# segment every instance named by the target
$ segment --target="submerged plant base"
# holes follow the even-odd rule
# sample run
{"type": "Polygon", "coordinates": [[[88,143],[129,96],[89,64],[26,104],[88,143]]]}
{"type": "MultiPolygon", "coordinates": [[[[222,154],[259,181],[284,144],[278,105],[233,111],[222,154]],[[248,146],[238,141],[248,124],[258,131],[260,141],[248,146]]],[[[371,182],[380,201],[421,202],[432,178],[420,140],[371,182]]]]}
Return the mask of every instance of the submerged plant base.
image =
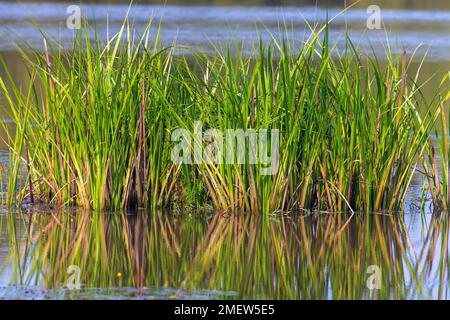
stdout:
{"type": "MultiPolygon", "coordinates": [[[[62,206],[74,205],[102,210],[130,207],[173,208],[208,204],[220,211],[264,213],[308,210],[347,211],[372,211],[401,209],[416,166],[423,161],[423,152],[428,149],[429,131],[440,109],[425,105],[426,114],[421,115],[417,106],[424,105],[419,84],[408,79],[406,54],[398,56],[387,55],[387,67],[380,67],[375,58],[362,59],[348,38],[345,53],[338,53],[328,42],[328,24],[314,31],[297,52],[294,43],[274,41],[272,45],[261,45],[253,56],[245,56],[239,49],[219,51],[213,56],[196,53],[188,57],[174,55],[173,47],[161,48],[157,39],[153,44],[149,43],[149,27],[138,40],[124,36],[133,34],[133,29],[126,21],[118,34],[104,45],[97,37],[91,38],[88,25],[81,30],[71,50],[63,50],[46,40],[46,52],[27,51],[23,54],[30,70],[30,87],[25,93],[12,83],[12,89],[1,79],[0,84],[9,102],[16,128],[9,136],[11,155],[8,205],[20,204],[25,197],[62,206]],[[195,136],[195,124],[200,121],[208,128],[225,132],[229,129],[279,130],[279,150],[269,150],[278,156],[277,171],[272,175],[261,174],[261,164],[239,163],[234,164],[201,162],[185,164],[172,161],[172,150],[178,142],[172,139],[173,130],[183,129],[195,136]],[[26,184],[18,185],[21,165],[26,171],[26,184]]],[[[244,154],[253,154],[246,144],[244,154]]]]}

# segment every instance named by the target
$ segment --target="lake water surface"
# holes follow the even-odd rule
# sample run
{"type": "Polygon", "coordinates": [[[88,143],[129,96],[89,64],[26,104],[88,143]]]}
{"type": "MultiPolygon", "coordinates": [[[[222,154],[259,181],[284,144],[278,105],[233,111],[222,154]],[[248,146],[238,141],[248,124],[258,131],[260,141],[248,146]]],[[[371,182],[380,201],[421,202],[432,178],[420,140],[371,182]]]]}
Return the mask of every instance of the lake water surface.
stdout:
{"type": "MultiPolygon", "coordinates": [[[[0,211],[0,298],[13,299],[189,299],[193,298],[204,299],[385,299],[450,298],[448,255],[449,221],[446,213],[433,213],[427,203],[422,209],[418,203],[421,193],[422,180],[418,179],[414,183],[404,212],[343,215],[320,213],[305,215],[258,217],[247,214],[238,217],[196,212],[174,215],[166,212],[100,213],[39,207],[0,211]]],[[[435,1],[435,6],[426,6],[422,1],[404,1],[380,2],[385,30],[367,30],[365,2],[341,14],[342,6],[315,7],[305,1],[303,6],[263,6],[251,1],[246,6],[206,6],[201,1],[195,6],[167,5],[136,5],[130,9],[130,15],[138,28],[143,28],[151,17],[157,22],[161,21],[161,36],[167,44],[172,43],[195,50],[212,50],[213,45],[243,43],[250,48],[261,38],[267,42],[271,35],[284,38],[287,25],[288,36],[300,40],[309,34],[307,22],[325,22],[326,16],[335,17],[330,26],[330,36],[340,49],[348,23],[350,37],[365,52],[376,55],[382,60],[388,43],[396,53],[405,50],[410,55],[418,48],[414,69],[419,67],[421,58],[427,53],[426,63],[422,67],[422,80],[437,75],[426,85],[430,92],[438,86],[443,74],[450,70],[450,7],[448,1],[435,1]]],[[[42,47],[42,37],[30,20],[34,20],[44,31],[68,45],[75,32],[66,28],[67,4],[0,2],[0,54],[19,82],[26,72],[15,47],[15,42],[23,40],[38,48],[42,47]]],[[[96,23],[99,35],[104,38],[118,29],[129,7],[124,4],[98,4],[83,6],[83,13],[96,23]]],[[[3,166],[8,166],[6,146],[1,142],[0,160],[3,166]]],[[[8,124],[8,112],[0,97],[0,117],[8,124]]],[[[0,76],[5,74],[0,66],[0,76]]]]}
{"type": "Polygon", "coordinates": [[[175,216],[158,212],[149,215],[146,211],[131,215],[115,214],[94,214],[87,212],[54,212],[36,210],[31,213],[8,212],[0,215],[0,296],[9,299],[123,299],[218,299],[414,299],[449,298],[448,285],[448,237],[449,227],[447,214],[379,214],[354,216],[323,214],[304,216],[288,216],[264,218],[247,215],[241,217],[197,214],[175,216]],[[73,276],[79,276],[80,287],[76,287],[73,276]]]}

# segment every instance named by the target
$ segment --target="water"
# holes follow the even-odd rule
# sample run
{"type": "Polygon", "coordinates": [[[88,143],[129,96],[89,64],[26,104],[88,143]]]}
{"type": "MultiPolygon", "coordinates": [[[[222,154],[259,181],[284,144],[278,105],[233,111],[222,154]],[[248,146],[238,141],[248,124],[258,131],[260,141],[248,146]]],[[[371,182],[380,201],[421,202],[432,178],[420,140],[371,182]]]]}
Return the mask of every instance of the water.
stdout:
{"type": "MultiPolygon", "coordinates": [[[[366,22],[370,15],[366,12],[366,8],[352,8],[343,13],[343,7],[318,8],[313,6],[297,7],[239,7],[177,6],[135,5],[129,11],[129,16],[135,23],[138,29],[143,29],[150,19],[155,20],[154,27],[162,20],[162,30],[161,35],[166,44],[173,44],[193,46],[197,49],[208,50],[212,44],[244,42],[248,48],[256,44],[260,36],[267,41],[272,35],[283,37],[285,26],[289,29],[288,38],[302,39],[309,34],[307,23],[325,22],[327,15],[331,20],[331,37],[341,45],[345,44],[343,37],[347,22],[350,26],[349,34],[354,42],[367,52],[373,51],[382,56],[388,43],[395,49],[404,49],[411,54],[420,46],[419,57],[427,51],[429,59],[436,61],[447,60],[450,49],[450,11],[444,10],[416,9],[404,10],[385,8],[381,11],[383,22],[388,28],[390,38],[387,42],[385,30],[368,30],[366,22]]],[[[42,36],[31,21],[36,22],[46,34],[59,39],[68,46],[71,42],[75,31],[66,28],[66,20],[69,16],[66,4],[44,3],[10,3],[0,2],[0,51],[15,50],[15,41],[24,40],[36,47],[42,47],[42,36]]],[[[97,22],[97,33],[105,40],[108,35],[108,30],[112,34],[119,29],[128,11],[128,5],[112,4],[83,5],[82,15],[97,22]]]]}
{"type": "Polygon", "coordinates": [[[406,214],[403,218],[396,215],[334,215],[288,216],[264,218],[249,215],[235,216],[204,215],[198,214],[175,216],[160,212],[150,215],[146,212],[126,216],[118,214],[95,214],[84,212],[44,212],[34,211],[33,215],[17,212],[0,215],[0,259],[3,271],[0,277],[0,295],[5,298],[38,299],[73,299],[77,298],[100,299],[193,299],[409,299],[449,298],[446,253],[449,227],[447,214],[426,215],[406,214]],[[79,268],[80,287],[71,290],[70,265],[79,268]],[[379,271],[379,283],[374,282],[378,289],[369,291],[367,284],[374,270],[379,271]]]}
{"type": "MultiPolygon", "coordinates": [[[[449,299],[448,245],[449,225],[447,214],[431,212],[428,202],[423,211],[415,205],[421,194],[421,179],[414,180],[404,213],[362,215],[325,214],[259,217],[249,215],[223,216],[196,212],[180,215],[158,212],[140,212],[128,215],[107,213],[103,214],[72,210],[63,211],[44,207],[30,207],[19,210],[3,209],[0,213],[0,298],[15,299],[237,299],[241,298],[304,299],[449,299]],[[68,269],[71,265],[79,268],[79,289],[76,280],[68,269]],[[377,289],[369,290],[367,282],[371,279],[378,279],[377,289]],[[373,278],[373,270],[379,271],[379,278],[373,278]]],[[[162,19],[161,35],[165,42],[188,46],[196,50],[211,50],[211,44],[243,43],[250,48],[261,37],[268,41],[270,33],[281,37],[279,21],[284,19],[291,35],[300,40],[308,33],[304,20],[324,22],[328,6],[328,16],[333,17],[343,9],[334,1],[319,1],[320,8],[313,7],[311,1],[302,1],[300,6],[272,7],[261,6],[262,1],[247,1],[244,6],[207,6],[199,0],[196,6],[176,6],[141,5],[133,7],[130,13],[138,28],[143,28],[149,18],[162,19]]],[[[366,6],[379,3],[393,50],[399,52],[405,48],[409,55],[421,45],[411,69],[417,69],[420,59],[428,50],[428,58],[422,69],[422,80],[437,75],[425,88],[425,94],[433,92],[444,73],[450,70],[450,4],[446,1],[407,1],[362,1],[360,5],[335,18],[331,25],[331,39],[341,45],[346,21],[350,27],[350,36],[363,51],[372,51],[382,59],[387,41],[385,31],[366,29],[366,6]]],[[[43,45],[39,31],[28,21],[31,17],[49,34],[61,39],[64,45],[70,43],[74,33],[65,27],[67,15],[65,4],[0,2],[0,54],[18,81],[26,78],[26,71],[13,44],[22,38],[39,49],[43,45]]],[[[127,4],[102,4],[84,6],[84,14],[96,21],[99,34],[104,37],[118,29],[127,9],[127,4]]],[[[6,146],[0,141],[0,163],[7,167],[6,146]]],[[[8,110],[4,108],[0,97],[0,118],[8,125],[8,110]]],[[[0,77],[5,75],[0,66],[0,77]]],[[[276,4],[275,0],[264,4],[276,4]]]]}

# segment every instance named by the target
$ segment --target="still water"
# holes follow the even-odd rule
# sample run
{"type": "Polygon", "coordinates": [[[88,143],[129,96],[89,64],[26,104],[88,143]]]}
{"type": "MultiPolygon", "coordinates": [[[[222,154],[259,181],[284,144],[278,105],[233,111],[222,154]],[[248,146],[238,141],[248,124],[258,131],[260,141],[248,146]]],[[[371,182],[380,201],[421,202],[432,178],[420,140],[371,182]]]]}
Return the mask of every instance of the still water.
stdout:
{"type": "MultiPolygon", "coordinates": [[[[166,212],[108,213],[103,214],[72,210],[64,211],[42,207],[0,211],[0,298],[17,299],[152,299],[156,298],[175,299],[237,299],[242,298],[265,299],[383,299],[450,298],[448,260],[449,221],[446,213],[432,213],[427,203],[422,209],[416,205],[421,193],[421,180],[414,181],[404,212],[352,216],[321,213],[306,215],[259,217],[246,214],[238,217],[196,212],[174,215],[166,212]]],[[[195,7],[169,1],[170,5],[140,4],[130,8],[130,15],[139,30],[153,17],[155,27],[161,20],[161,36],[167,44],[175,43],[196,50],[210,50],[215,45],[242,43],[251,48],[260,38],[266,41],[273,35],[284,38],[287,25],[288,36],[300,40],[309,34],[307,22],[324,22],[327,17],[336,17],[331,24],[330,35],[339,48],[347,23],[351,39],[365,52],[376,55],[382,60],[388,43],[396,53],[405,49],[410,56],[419,47],[412,70],[419,68],[421,58],[427,53],[426,63],[421,67],[421,79],[434,77],[423,90],[435,89],[444,73],[450,70],[450,5],[448,1],[363,1],[342,15],[342,1],[319,1],[319,7],[313,7],[314,1],[294,1],[281,8],[276,1],[246,1],[238,3],[215,1],[196,1],[195,7]],[[366,29],[367,7],[371,4],[380,4],[385,30],[370,30],[366,29]]],[[[38,48],[42,47],[42,36],[29,20],[34,20],[44,31],[68,45],[74,33],[66,28],[67,4],[36,2],[25,3],[0,2],[0,54],[18,81],[27,75],[14,43],[23,40],[38,48]]],[[[83,6],[83,14],[96,23],[99,35],[104,38],[118,29],[128,9],[126,4],[103,3],[83,6]]],[[[8,166],[5,145],[0,141],[0,161],[2,166],[8,166]]],[[[0,117],[8,126],[8,113],[0,97],[0,117]]],[[[4,71],[0,66],[0,76],[4,76],[4,71]]]]}
{"type": "MultiPolygon", "coordinates": [[[[87,4],[82,6],[82,15],[96,22],[96,29],[100,37],[107,39],[108,31],[112,34],[119,29],[127,14],[134,23],[138,30],[144,28],[151,18],[155,29],[161,21],[161,38],[168,44],[186,45],[205,50],[210,49],[212,44],[235,43],[244,43],[248,48],[257,43],[258,39],[269,40],[271,36],[301,40],[310,33],[308,24],[324,23],[327,19],[331,20],[330,35],[334,42],[345,45],[345,29],[347,24],[351,39],[363,50],[380,54],[384,53],[389,43],[393,50],[405,50],[410,54],[419,47],[419,57],[428,52],[429,59],[434,61],[449,60],[450,44],[450,7],[445,10],[413,8],[406,10],[387,7],[382,1],[371,1],[371,4],[380,5],[382,22],[386,27],[378,30],[367,28],[367,21],[370,17],[366,6],[352,7],[344,12],[343,7],[335,4],[326,7],[306,6],[261,7],[253,6],[169,6],[136,4],[130,8],[125,4],[87,4]]],[[[67,28],[66,21],[69,16],[67,4],[49,3],[17,3],[0,1],[0,51],[14,50],[16,41],[24,40],[35,47],[42,47],[42,36],[32,22],[37,23],[44,33],[61,40],[62,44],[69,45],[75,31],[67,28]]]]}
{"type": "Polygon", "coordinates": [[[32,213],[8,212],[0,216],[0,264],[2,272],[0,278],[0,294],[3,298],[86,299],[156,299],[237,299],[242,298],[263,299],[382,299],[449,298],[448,285],[448,239],[449,227],[447,214],[361,215],[354,216],[321,214],[308,216],[288,216],[264,218],[249,215],[235,216],[206,215],[196,213],[180,216],[161,213],[150,214],[142,212],[134,215],[110,214],[94,214],[86,212],[36,212],[32,213]]]}

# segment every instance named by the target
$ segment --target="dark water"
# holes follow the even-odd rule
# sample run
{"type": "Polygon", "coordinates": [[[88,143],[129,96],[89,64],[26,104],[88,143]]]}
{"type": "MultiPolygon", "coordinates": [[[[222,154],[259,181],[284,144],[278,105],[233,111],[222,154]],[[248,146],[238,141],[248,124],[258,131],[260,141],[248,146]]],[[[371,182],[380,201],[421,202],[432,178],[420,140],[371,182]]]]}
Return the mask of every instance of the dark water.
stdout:
{"type": "MultiPolygon", "coordinates": [[[[422,181],[416,178],[404,212],[381,214],[332,215],[324,213],[306,216],[283,216],[259,217],[248,215],[226,217],[196,212],[180,215],[157,212],[142,212],[132,215],[51,210],[47,208],[29,208],[22,210],[1,210],[0,215],[0,298],[21,299],[131,298],[136,299],[216,299],[261,298],[306,299],[369,299],[450,298],[448,260],[449,223],[447,214],[432,212],[428,204],[419,209],[422,181]],[[367,287],[374,270],[379,272],[377,289],[367,287]],[[70,266],[79,272],[80,287],[72,290],[74,283],[70,266]]],[[[143,28],[150,18],[162,21],[161,34],[165,42],[189,46],[195,50],[210,50],[211,43],[219,44],[243,42],[250,47],[261,37],[267,41],[271,34],[282,37],[280,21],[284,21],[289,28],[289,35],[299,40],[309,35],[306,21],[324,22],[328,11],[328,17],[338,16],[332,22],[330,36],[339,45],[348,22],[351,37],[363,51],[374,52],[381,60],[389,42],[394,52],[405,49],[410,56],[419,47],[412,71],[419,68],[421,58],[428,52],[426,63],[421,68],[421,80],[436,75],[424,88],[425,94],[434,92],[444,73],[450,71],[450,1],[402,1],[361,1],[359,5],[340,15],[343,1],[319,1],[319,9],[310,1],[283,1],[284,7],[280,7],[280,1],[195,1],[195,7],[169,1],[169,6],[141,4],[132,8],[130,14],[138,28],[143,28]],[[386,30],[368,30],[366,7],[372,4],[380,5],[386,30]]],[[[14,46],[15,41],[25,40],[38,48],[42,46],[42,37],[29,20],[33,19],[48,33],[68,44],[73,36],[73,31],[66,29],[67,5],[42,2],[32,3],[0,2],[0,54],[19,83],[26,77],[26,70],[14,46]]],[[[104,37],[118,29],[127,9],[127,4],[104,4],[84,5],[84,14],[97,23],[97,31],[104,37]]],[[[6,147],[0,140],[0,165],[8,166],[6,147]]],[[[0,95],[0,118],[8,124],[8,113],[0,95]]],[[[0,66],[0,76],[6,75],[0,66]]]]}

